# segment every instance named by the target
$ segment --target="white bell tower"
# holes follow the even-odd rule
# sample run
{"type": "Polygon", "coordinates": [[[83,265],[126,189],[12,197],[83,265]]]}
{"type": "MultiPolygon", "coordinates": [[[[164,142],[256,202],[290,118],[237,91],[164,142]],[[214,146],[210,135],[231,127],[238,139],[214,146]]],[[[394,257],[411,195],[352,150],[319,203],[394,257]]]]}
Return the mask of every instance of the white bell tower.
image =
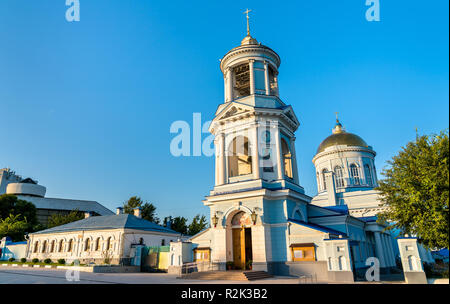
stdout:
{"type": "Polygon", "coordinates": [[[276,52],[260,43],[250,35],[249,27],[247,27],[247,36],[242,40],[241,45],[230,50],[221,60],[220,67],[224,77],[225,95],[225,102],[218,107],[209,131],[215,135],[216,161],[215,190],[221,191],[232,183],[235,188],[237,182],[245,182],[246,185],[263,187],[263,183],[276,184],[284,188],[287,184],[294,186],[299,192],[304,190],[299,186],[298,169],[295,151],[295,132],[299,125],[298,121],[291,106],[286,105],[279,97],[278,82],[278,68],[280,64],[280,58],[276,52]]]}
{"type": "Polygon", "coordinates": [[[220,67],[224,78],[225,95],[224,102],[218,106],[209,130],[215,136],[215,185],[203,202],[209,207],[212,227],[207,233],[195,239],[211,249],[211,260],[217,262],[224,267],[227,262],[232,262],[237,267],[244,269],[248,263],[252,261],[254,270],[270,270],[273,265],[286,260],[291,253],[286,243],[278,243],[286,237],[289,218],[296,217],[300,220],[307,221],[307,213],[306,206],[311,199],[304,194],[304,190],[299,184],[298,169],[295,148],[295,132],[299,126],[299,122],[291,106],[287,105],[279,98],[278,81],[278,69],[280,65],[280,58],[276,52],[260,43],[250,35],[247,9],[247,34],[239,46],[232,49],[221,59],[220,67]]]}

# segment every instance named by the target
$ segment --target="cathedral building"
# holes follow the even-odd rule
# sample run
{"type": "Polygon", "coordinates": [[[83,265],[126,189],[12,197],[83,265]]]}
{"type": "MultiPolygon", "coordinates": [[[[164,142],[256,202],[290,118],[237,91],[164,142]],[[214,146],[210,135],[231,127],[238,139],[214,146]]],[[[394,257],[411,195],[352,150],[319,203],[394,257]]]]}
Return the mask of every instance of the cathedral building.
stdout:
{"type": "Polygon", "coordinates": [[[382,271],[388,271],[396,266],[398,249],[392,235],[376,219],[377,212],[382,211],[377,192],[373,189],[377,184],[376,168],[374,164],[375,152],[361,137],[345,131],[338,119],[332,134],[321,143],[313,160],[316,170],[318,195],[312,198],[306,194],[300,183],[295,147],[295,133],[301,126],[293,108],[280,98],[278,72],[281,60],[277,52],[253,39],[249,31],[239,46],[232,49],[221,59],[220,68],[223,74],[225,90],[224,102],[218,106],[209,130],[215,137],[215,185],[203,202],[210,209],[211,227],[190,238],[193,261],[209,261],[222,270],[227,268],[261,270],[280,275],[297,275],[314,274],[318,280],[346,282],[352,282],[357,274],[363,273],[369,267],[366,263],[368,257],[378,257],[382,271]]]}

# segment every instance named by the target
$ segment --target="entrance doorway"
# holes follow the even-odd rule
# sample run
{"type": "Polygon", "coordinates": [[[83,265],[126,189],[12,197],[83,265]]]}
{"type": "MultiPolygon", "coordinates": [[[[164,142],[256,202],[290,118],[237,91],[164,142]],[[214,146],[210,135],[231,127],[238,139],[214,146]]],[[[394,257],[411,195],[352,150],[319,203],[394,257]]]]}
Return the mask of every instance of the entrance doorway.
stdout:
{"type": "Polygon", "coordinates": [[[233,238],[233,258],[234,268],[237,269],[248,270],[250,267],[250,263],[252,259],[252,245],[251,232],[251,228],[240,227],[242,228],[232,228],[233,238]]]}

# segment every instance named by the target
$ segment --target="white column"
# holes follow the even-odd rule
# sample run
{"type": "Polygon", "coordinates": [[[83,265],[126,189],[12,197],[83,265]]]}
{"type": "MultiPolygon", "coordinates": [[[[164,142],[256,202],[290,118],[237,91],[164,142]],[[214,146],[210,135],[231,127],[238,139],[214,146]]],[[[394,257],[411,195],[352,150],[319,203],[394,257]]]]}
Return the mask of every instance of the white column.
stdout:
{"type": "Polygon", "coordinates": [[[266,95],[270,95],[270,91],[269,74],[269,68],[268,63],[266,60],[264,63],[265,80],[265,87],[266,95]]]}
{"type": "MultiPolygon", "coordinates": [[[[297,163],[295,146],[295,142],[296,138],[292,136],[291,141],[291,158],[293,166],[293,177],[296,184],[299,184],[299,180],[297,163]]],[[[320,175],[319,176],[320,178],[320,175]]]]}
{"type": "Polygon", "coordinates": [[[276,155],[277,165],[276,163],[277,171],[277,179],[282,179],[284,178],[283,171],[283,161],[281,153],[281,140],[279,128],[277,125],[275,128],[274,135],[275,133],[275,143],[276,155]]]}
{"type": "Polygon", "coordinates": [[[226,101],[228,102],[232,100],[233,98],[233,89],[232,74],[232,70],[231,68],[227,68],[226,73],[226,88],[225,86],[226,94],[226,101]]]}
{"type": "Polygon", "coordinates": [[[383,247],[381,238],[380,233],[381,232],[374,232],[375,239],[376,255],[380,262],[380,267],[384,268],[385,266],[386,268],[386,262],[383,251],[383,247]]]}
{"type": "Polygon", "coordinates": [[[249,62],[249,66],[250,82],[250,95],[254,95],[255,93],[255,89],[254,72],[254,60],[250,60],[249,62]]]}
{"type": "Polygon", "coordinates": [[[252,155],[252,164],[253,178],[255,179],[259,179],[260,177],[260,170],[259,155],[259,151],[258,146],[259,148],[258,137],[258,127],[256,124],[253,129],[253,136],[252,155]]]}
{"type": "Polygon", "coordinates": [[[388,263],[390,267],[391,266],[395,266],[395,260],[394,255],[392,251],[392,249],[390,245],[391,242],[389,237],[388,234],[383,234],[386,246],[385,251],[388,255],[390,263],[388,263]]]}
{"type": "Polygon", "coordinates": [[[214,139],[215,151],[215,186],[220,185],[220,173],[219,175],[220,169],[220,164],[221,160],[220,156],[221,152],[220,138],[220,134],[214,139]]]}
{"type": "Polygon", "coordinates": [[[222,132],[219,136],[220,148],[219,146],[220,151],[219,158],[219,166],[218,179],[219,185],[225,184],[226,177],[226,173],[225,170],[226,166],[225,161],[226,161],[225,152],[225,136],[222,132]]]}

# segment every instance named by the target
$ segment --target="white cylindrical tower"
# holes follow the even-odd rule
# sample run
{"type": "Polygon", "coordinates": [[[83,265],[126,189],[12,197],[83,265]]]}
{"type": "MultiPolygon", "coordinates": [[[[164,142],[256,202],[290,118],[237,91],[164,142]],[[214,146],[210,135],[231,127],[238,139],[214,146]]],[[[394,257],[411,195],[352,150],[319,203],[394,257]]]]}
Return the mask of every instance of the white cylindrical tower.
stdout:
{"type": "Polygon", "coordinates": [[[221,60],[220,67],[224,77],[225,91],[225,102],[229,102],[247,96],[256,95],[279,96],[277,75],[278,77],[278,68],[281,62],[277,53],[268,47],[263,45],[248,34],[241,42],[241,45],[230,50],[221,60]]]}
{"type": "Polygon", "coordinates": [[[329,136],[320,144],[316,154],[312,160],[316,169],[317,185],[319,194],[331,189],[337,192],[342,192],[358,190],[371,189],[377,186],[377,179],[374,161],[376,153],[362,138],[355,134],[346,132],[337,118],[336,124],[332,131],[333,134],[329,136]]]}

